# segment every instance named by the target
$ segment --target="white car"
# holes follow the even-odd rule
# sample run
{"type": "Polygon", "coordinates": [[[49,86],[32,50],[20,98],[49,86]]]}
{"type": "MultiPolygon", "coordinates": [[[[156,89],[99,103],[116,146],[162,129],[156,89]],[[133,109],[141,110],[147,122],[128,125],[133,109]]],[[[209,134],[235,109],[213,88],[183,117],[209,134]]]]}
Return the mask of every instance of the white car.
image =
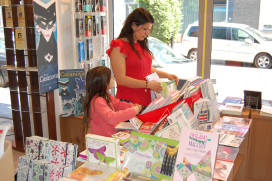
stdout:
{"type": "Polygon", "coordinates": [[[152,64],[153,67],[164,67],[167,65],[165,64],[174,63],[180,63],[189,61],[186,58],[181,55],[177,53],[170,47],[165,43],[158,39],[153,37],[148,37],[148,46],[151,51],[153,54],[154,58],[152,64]]]}
{"type": "MultiPolygon", "coordinates": [[[[272,39],[265,36],[259,31],[247,25],[234,23],[218,22],[213,23],[212,36],[212,52],[211,59],[220,60],[226,60],[253,63],[256,67],[261,68],[271,68],[272,64],[272,39]]],[[[198,28],[198,22],[189,25],[185,31],[182,38],[181,49],[181,54],[192,60],[197,60],[198,28]]]]}

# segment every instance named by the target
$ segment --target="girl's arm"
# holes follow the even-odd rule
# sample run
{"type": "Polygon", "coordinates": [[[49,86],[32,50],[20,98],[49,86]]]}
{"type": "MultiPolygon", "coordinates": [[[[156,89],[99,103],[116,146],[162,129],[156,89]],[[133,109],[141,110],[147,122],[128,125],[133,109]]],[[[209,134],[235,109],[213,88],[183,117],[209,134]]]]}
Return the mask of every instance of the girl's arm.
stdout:
{"type": "Polygon", "coordinates": [[[151,70],[152,73],[156,72],[160,78],[168,78],[170,80],[176,80],[177,85],[178,84],[179,78],[174,74],[170,74],[166,72],[158,70],[157,69],[152,67],[151,70]]]}
{"type": "Polygon", "coordinates": [[[113,126],[115,126],[120,122],[122,122],[130,119],[134,117],[138,112],[138,111],[135,105],[133,107],[118,111],[113,111],[107,104],[104,98],[100,97],[97,97],[94,104],[94,111],[104,120],[109,124],[113,126]]]}
{"type": "Polygon", "coordinates": [[[118,111],[123,110],[129,108],[131,108],[133,106],[141,106],[136,104],[135,104],[123,101],[122,101],[119,99],[113,96],[111,96],[111,98],[113,105],[115,109],[116,110],[118,111]]]}
{"type": "MultiPolygon", "coordinates": [[[[146,81],[142,80],[135,79],[130,77],[126,76],[126,63],[125,59],[126,59],[125,55],[120,52],[120,47],[114,47],[111,52],[110,59],[111,65],[116,81],[119,85],[125,86],[131,88],[146,88],[146,81]]],[[[159,83],[155,81],[150,81],[147,88],[160,92],[162,88],[161,87],[160,83],[159,83]]]]}

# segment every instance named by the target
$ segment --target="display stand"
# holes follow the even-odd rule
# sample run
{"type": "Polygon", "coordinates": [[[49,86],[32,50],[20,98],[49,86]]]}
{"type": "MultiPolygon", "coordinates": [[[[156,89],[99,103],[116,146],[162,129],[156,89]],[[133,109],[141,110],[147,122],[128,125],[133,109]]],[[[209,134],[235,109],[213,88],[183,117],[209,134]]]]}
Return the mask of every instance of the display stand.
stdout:
{"type": "Polygon", "coordinates": [[[81,68],[84,68],[86,71],[91,68],[98,66],[109,66],[109,62],[106,56],[105,52],[109,43],[108,37],[107,9],[108,5],[106,0],[102,0],[98,1],[92,0],[87,1],[83,0],[72,0],[72,28],[73,46],[74,54],[81,68]]]}
{"type": "Polygon", "coordinates": [[[220,115],[221,117],[226,116],[236,117],[245,118],[249,118],[251,111],[250,113],[251,109],[247,108],[244,108],[241,115],[228,114],[224,113],[220,113],[220,115]]]}
{"type": "MultiPolygon", "coordinates": [[[[14,0],[2,4],[2,9],[4,29],[5,39],[7,66],[3,67],[8,71],[9,87],[10,88],[11,104],[15,138],[15,143],[14,148],[23,151],[25,138],[32,135],[44,136],[42,116],[43,112],[41,102],[45,97],[49,100],[45,103],[54,109],[54,98],[51,94],[45,95],[41,95],[39,91],[39,86],[36,49],[35,38],[35,32],[32,0],[14,0]]],[[[48,130],[50,130],[49,135],[50,139],[56,139],[56,133],[51,132],[56,130],[56,124],[50,124],[48,130]]],[[[52,116],[48,115],[48,120],[54,120],[55,115],[52,116]]]]}
{"type": "Polygon", "coordinates": [[[260,115],[260,110],[252,109],[251,117],[253,121],[252,126],[250,137],[249,146],[249,157],[250,159],[248,165],[248,171],[246,175],[246,180],[256,181],[259,180],[266,181],[271,180],[272,176],[271,168],[272,158],[271,149],[272,151],[272,140],[271,142],[272,134],[272,117],[260,115]]]}

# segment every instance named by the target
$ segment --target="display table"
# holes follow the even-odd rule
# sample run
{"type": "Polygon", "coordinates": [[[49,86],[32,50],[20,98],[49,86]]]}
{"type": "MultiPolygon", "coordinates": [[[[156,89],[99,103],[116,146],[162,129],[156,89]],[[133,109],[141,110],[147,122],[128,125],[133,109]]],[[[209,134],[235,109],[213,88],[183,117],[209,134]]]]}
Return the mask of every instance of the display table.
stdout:
{"type": "Polygon", "coordinates": [[[250,135],[249,148],[249,154],[248,171],[246,175],[246,180],[255,181],[271,181],[272,175],[272,170],[271,166],[272,160],[272,140],[271,142],[272,134],[272,117],[260,115],[260,111],[255,109],[252,109],[251,113],[251,117],[253,121],[250,135]]]}
{"type": "Polygon", "coordinates": [[[5,141],[4,149],[4,153],[2,157],[0,159],[0,172],[1,178],[0,180],[7,180],[11,181],[14,180],[14,166],[12,150],[12,143],[9,141],[5,141]]]}
{"type": "Polygon", "coordinates": [[[249,118],[250,117],[250,113],[251,109],[247,108],[244,108],[241,115],[228,114],[224,113],[225,114],[221,113],[220,115],[221,117],[225,116],[238,117],[245,118],[249,118]]]}

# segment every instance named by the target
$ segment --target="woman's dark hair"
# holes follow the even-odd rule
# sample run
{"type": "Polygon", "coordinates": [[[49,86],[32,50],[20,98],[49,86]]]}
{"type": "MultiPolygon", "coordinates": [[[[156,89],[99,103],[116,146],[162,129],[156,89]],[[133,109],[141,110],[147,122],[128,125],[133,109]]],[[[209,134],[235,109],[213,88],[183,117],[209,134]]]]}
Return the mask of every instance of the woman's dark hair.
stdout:
{"type": "Polygon", "coordinates": [[[86,132],[87,132],[89,125],[89,123],[91,104],[92,99],[96,96],[101,97],[105,99],[109,107],[112,108],[110,105],[110,98],[107,89],[111,79],[111,70],[108,68],[104,66],[99,66],[92,69],[88,70],[86,77],[86,94],[83,107],[84,111],[84,119],[86,126],[86,132]]]}
{"type": "MultiPolygon", "coordinates": [[[[154,19],[153,17],[146,9],[142,8],[137,8],[132,12],[130,13],[126,19],[125,23],[122,29],[118,38],[126,38],[131,46],[133,50],[137,54],[140,58],[140,56],[139,52],[135,49],[134,45],[133,34],[132,24],[135,23],[137,26],[142,25],[147,23],[151,23],[154,24],[154,19]]],[[[140,45],[143,49],[147,50],[150,55],[152,55],[152,52],[149,50],[148,45],[148,41],[146,37],[144,40],[140,41],[138,41],[140,45]]]]}

